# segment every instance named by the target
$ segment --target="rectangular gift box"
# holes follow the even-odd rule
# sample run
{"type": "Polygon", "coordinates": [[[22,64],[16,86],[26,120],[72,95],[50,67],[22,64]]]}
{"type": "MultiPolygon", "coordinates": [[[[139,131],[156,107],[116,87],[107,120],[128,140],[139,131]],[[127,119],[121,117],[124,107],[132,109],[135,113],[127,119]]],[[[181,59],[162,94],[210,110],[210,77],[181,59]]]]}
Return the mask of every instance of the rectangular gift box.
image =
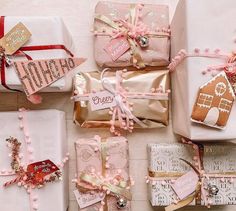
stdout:
{"type": "MultiPolygon", "coordinates": [[[[93,167],[96,173],[99,173],[104,176],[108,175],[111,177],[117,175],[117,172],[121,170],[121,175],[127,182],[129,179],[129,162],[128,143],[126,138],[122,137],[110,137],[106,138],[102,138],[100,142],[94,138],[81,138],[75,143],[77,162],[77,173],[78,179],[82,173],[91,171],[93,167]],[[104,163],[108,163],[109,167],[110,168],[106,168],[104,163]],[[109,157],[108,162],[105,160],[108,155],[109,157]],[[107,155],[104,157],[104,153],[107,155]]],[[[121,209],[117,209],[115,197],[111,196],[108,196],[107,204],[108,210],[117,211],[121,209]]],[[[93,204],[81,210],[88,211],[94,211],[101,207],[101,202],[93,204]]],[[[83,202],[89,203],[89,200],[94,200],[90,193],[81,193],[81,198],[84,198],[83,202]]],[[[121,210],[130,211],[131,210],[129,201],[126,208],[121,210]]]]}
{"type": "MultiPolygon", "coordinates": [[[[102,67],[104,66],[115,67],[124,67],[132,65],[130,51],[126,51],[121,57],[119,57],[115,62],[105,49],[111,41],[112,36],[99,34],[99,33],[105,30],[110,33],[114,28],[113,28],[104,22],[95,18],[94,23],[94,30],[98,32],[94,39],[94,53],[95,59],[98,65],[102,67]]],[[[137,45],[136,48],[138,52],[142,58],[144,63],[149,66],[166,66],[169,62],[170,40],[169,36],[148,36],[149,42],[149,47],[142,48],[137,45]]],[[[168,6],[164,5],[160,5],[144,4],[141,12],[142,16],[141,21],[152,31],[159,29],[160,31],[163,29],[169,30],[169,11],[168,6]]],[[[126,17],[129,16],[132,7],[138,4],[132,4],[118,3],[106,1],[100,1],[96,6],[95,11],[95,15],[102,15],[111,20],[127,20],[126,17]]]]}
{"type": "MultiPolygon", "coordinates": [[[[24,24],[31,33],[32,35],[30,39],[24,46],[29,46],[52,45],[63,45],[72,52],[73,46],[72,38],[65,25],[63,21],[60,17],[42,17],[38,16],[30,17],[6,16],[4,22],[4,28],[5,34],[11,30],[14,26],[20,22],[24,24]]],[[[27,51],[26,53],[33,59],[38,60],[45,59],[66,58],[70,56],[64,50],[60,49],[56,49],[54,50],[45,50],[27,51]]],[[[52,84],[48,87],[42,90],[43,91],[57,92],[64,91],[70,91],[72,87],[72,76],[69,72],[66,76],[52,84]]],[[[13,65],[5,68],[5,73],[6,83],[10,88],[15,89],[22,89],[21,83],[15,70],[13,65]]],[[[12,56],[9,58],[13,61],[27,60],[24,56],[12,56]]],[[[0,91],[9,91],[1,85],[0,86],[0,91]]]]}
{"type": "MultiPolygon", "coordinates": [[[[233,39],[235,35],[234,29],[236,24],[229,20],[234,20],[236,17],[234,10],[236,3],[234,0],[229,0],[226,5],[224,0],[215,1],[211,0],[206,1],[204,0],[181,0],[178,5],[171,24],[172,40],[171,42],[172,56],[173,57],[177,54],[179,50],[184,49],[189,53],[193,52],[196,47],[200,52],[204,52],[207,48],[210,53],[214,53],[215,49],[220,49],[222,53],[230,54],[233,50],[235,46],[233,39]],[[222,11],[228,11],[226,13],[222,11]]],[[[191,114],[196,100],[199,87],[203,85],[212,79],[212,74],[207,71],[204,76],[201,72],[207,70],[209,66],[215,66],[223,63],[221,59],[197,57],[188,57],[179,65],[172,75],[172,87],[173,91],[172,95],[173,109],[173,128],[174,132],[183,136],[187,137],[192,140],[223,140],[236,138],[236,132],[235,127],[236,121],[234,117],[236,114],[236,105],[234,103],[225,129],[221,130],[204,126],[197,123],[191,122],[191,114]]]]}
{"type": "MultiPolygon", "coordinates": [[[[144,70],[142,71],[128,71],[123,74],[123,79],[122,86],[129,89],[129,92],[147,93],[153,88],[158,89],[161,85],[164,90],[169,90],[170,85],[169,76],[169,70],[154,70],[152,71],[144,70]]],[[[127,100],[133,103],[133,115],[143,122],[148,128],[153,128],[164,127],[168,125],[169,115],[169,104],[168,100],[161,100],[143,99],[129,99],[127,100]]],[[[74,113],[74,118],[75,122],[81,126],[86,128],[97,127],[109,127],[111,115],[109,115],[109,109],[105,109],[96,111],[92,111],[91,108],[90,103],[87,101],[75,102],[74,113]]],[[[81,94],[86,93],[90,93],[94,90],[95,91],[100,91],[102,88],[100,77],[101,74],[98,72],[91,72],[87,73],[81,73],[76,75],[74,82],[74,87],[77,93],[81,94]]],[[[115,83],[115,71],[109,71],[106,76],[111,82],[113,86],[115,83]]],[[[135,127],[140,127],[139,125],[135,124],[135,127]]]]}
{"type": "MultiPolygon", "coordinates": [[[[194,157],[196,155],[192,146],[185,144],[148,144],[148,156],[149,162],[148,169],[150,178],[150,181],[156,181],[149,183],[149,198],[152,206],[167,206],[173,203],[176,199],[176,194],[170,185],[177,179],[184,174],[190,171],[191,167],[179,159],[181,158],[193,164],[195,163],[194,157]]],[[[235,161],[236,157],[236,145],[229,143],[225,145],[219,144],[210,145],[212,144],[204,144],[203,163],[204,169],[206,173],[214,175],[214,174],[229,175],[222,182],[222,178],[213,176],[205,180],[209,185],[216,185],[219,189],[218,194],[210,198],[212,205],[232,205],[236,204],[236,178],[235,180],[236,172],[236,165],[235,161]],[[229,178],[234,174],[234,179],[229,178]]],[[[190,205],[206,205],[202,199],[197,201],[196,197],[190,205]]]]}
{"type": "MultiPolygon", "coordinates": [[[[5,210],[12,211],[30,211],[30,199],[24,187],[18,187],[17,183],[5,188],[3,186],[4,183],[16,178],[16,176],[1,176],[2,170],[6,171],[11,170],[11,159],[8,155],[11,153],[10,148],[7,147],[5,140],[10,137],[17,138],[21,143],[20,151],[23,155],[22,162],[28,165],[27,160],[33,155],[33,162],[43,161],[48,159],[57,165],[61,164],[67,152],[66,128],[65,121],[65,113],[57,110],[42,110],[38,111],[10,112],[0,112],[0,125],[1,129],[0,134],[0,192],[0,210],[5,211],[5,210]],[[34,153],[27,156],[27,148],[23,131],[21,128],[22,120],[24,123],[24,128],[31,141],[31,147],[34,153]]],[[[62,181],[57,181],[47,184],[40,189],[32,189],[32,197],[37,196],[38,198],[37,203],[38,211],[47,211],[51,210],[66,211],[69,205],[68,174],[68,165],[65,165],[62,171],[62,181]]]]}

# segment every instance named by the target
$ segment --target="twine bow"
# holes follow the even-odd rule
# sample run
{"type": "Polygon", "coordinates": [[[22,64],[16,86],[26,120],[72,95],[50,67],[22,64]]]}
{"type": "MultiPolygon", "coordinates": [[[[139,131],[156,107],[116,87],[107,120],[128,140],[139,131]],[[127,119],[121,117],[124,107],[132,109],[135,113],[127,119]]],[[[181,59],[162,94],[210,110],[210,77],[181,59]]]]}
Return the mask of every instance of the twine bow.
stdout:
{"type": "Polygon", "coordinates": [[[155,31],[151,31],[147,25],[143,23],[141,19],[142,17],[142,10],[144,6],[143,4],[131,4],[130,7],[129,14],[129,18],[128,15],[125,19],[121,19],[113,20],[109,18],[104,15],[99,14],[95,14],[95,19],[101,21],[110,27],[110,31],[102,30],[102,32],[98,32],[96,29],[94,32],[95,35],[100,35],[105,36],[107,35],[111,37],[111,39],[115,39],[119,37],[126,37],[130,45],[131,49],[131,61],[133,65],[134,66],[138,68],[138,69],[145,68],[146,65],[143,60],[139,52],[138,47],[139,45],[138,40],[141,36],[154,37],[169,37],[170,35],[170,30],[168,29],[159,30],[155,31]]]}

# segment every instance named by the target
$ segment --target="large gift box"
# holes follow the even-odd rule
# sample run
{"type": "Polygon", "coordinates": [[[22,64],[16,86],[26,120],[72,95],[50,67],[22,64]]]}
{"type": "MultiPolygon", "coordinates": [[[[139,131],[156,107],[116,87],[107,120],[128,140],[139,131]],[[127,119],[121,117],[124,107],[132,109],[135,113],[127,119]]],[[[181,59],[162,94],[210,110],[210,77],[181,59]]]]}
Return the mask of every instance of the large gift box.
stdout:
{"type": "Polygon", "coordinates": [[[235,196],[236,194],[236,173],[235,154],[236,146],[230,143],[225,145],[219,144],[209,145],[211,144],[197,145],[190,142],[184,144],[148,144],[148,154],[149,164],[148,168],[149,174],[149,197],[150,201],[153,206],[167,206],[165,210],[175,210],[174,208],[190,205],[202,205],[206,206],[215,205],[231,205],[236,204],[235,196]],[[194,172],[198,170],[198,174],[194,172]]]}
{"type": "Polygon", "coordinates": [[[236,105],[232,103],[234,96],[228,96],[231,91],[229,87],[224,94],[223,91],[228,84],[218,77],[217,81],[213,77],[221,71],[227,71],[227,65],[234,63],[234,56],[231,54],[235,48],[235,44],[233,41],[235,34],[234,30],[235,24],[230,20],[234,20],[236,17],[234,10],[236,3],[234,0],[227,1],[227,4],[222,0],[217,1],[211,0],[206,1],[202,0],[180,0],[171,24],[172,38],[172,57],[174,57],[173,66],[179,63],[172,75],[173,101],[173,126],[174,132],[181,135],[189,138],[193,140],[223,140],[236,138],[236,132],[235,127],[236,121],[234,117],[236,114],[236,105]],[[199,121],[209,123],[217,123],[214,128],[199,124],[199,121]],[[195,111],[194,104],[199,102],[199,111],[195,111]],[[206,85],[212,79],[216,81],[210,84],[215,88],[206,85]],[[216,89],[223,87],[221,94],[216,89]],[[194,117],[194,122],[190,120],[194,117]],[[179,62],[183,56],[183,60],[179,62]],[[215,83],[220,79],[219,83],[215,83]],[[202,90],[199,92],[200,86],[202,90]],[[226,13],[221,11],[228,11],[226,13]],[[178,54],[181,49],[183,50],[178,54]]]}
{"type": "MultiPolygon", "coordinates": [[[[66,50],[59,48],[64,48],[64,47],[70,51],[73,51],[73,45],[72,38],[66,27],[64,23],[60,17],[39,17],[30,17],[6,16],[5,18],[0,17],[1,25],[1,29],[3,28],[3,34],[1,30],[1,32],[0,37],[8,32],[15,26],[20,22],[24,24],[31,34],[30,39],[24,45],[24,47],[32,47],[37,49],[38,50],[25,51],[24,52],[34,60],[52,59],[56,59],[67,58],[70,56],[66,50]],[[39,51],[37,47],[45,46],[49,48],[48,50],[44,50],[43,51],[44,47],[39,51]],[[56,49],[50,49],[55,46],[57,46],[56,49]]],[[[70,91],[72,86],[72,74],[67,74],[64,78],[60,79],[52,84],[48,87],[43,89],[42,91],[58,92],[61,91],[70,91]]],[[[8,86],[12,89],[18,89],[22,90],[22,86],[18,76],[15,70],[14,65],[10,65],[5,67],[5,76],[4,76],[7,87],[8,86]]],[[[27,60],[26,56],[16,56],[14,55],[9,57],[12,62],[16,61],[27,60]]],[[[9,90],[0,85],[0,90],[5,91],[9,90]]]]}
{"type": "Polygon", "coordinates": [[[102,207],[106,210],[113,211],[121,210],[117,207],[120,198],[124,199],[125,203],[122,210],[126,211],[131,210],[130,205],[131,195],[129,190],[130,186],[129,169],[129,164],[128,143],[125,137],[114,137],[102,138],[98,135],[93,138],[80,138],[75,144],[77,160],[77,181],[76,179],[77,186],[76,197],[78,201],[79,205],[82,210],[93,211],[97,210],[102,207]],[[94,184],[90,188],[89,184],[94,184]],[[108,189],[102,188],[100,187],[105,187],[108,189]]]}
{"type": "Polygon", "coordinates": [[[170,35],[169,24],[169,15],[168,6],[164,5],[138,4],[128,4],[105,1],[100,1],[96,6],[95,10],[94,31],[95,35],[94,42],[94,53],[97,64],[102,67],[104,66],[115,67],[135,66],[142,69],[145,65],[152,66],[166,66],[169,62],[170,35]]]}
{"type": "MultiPolygon", "coordinates": [[[[44,211],[54,210],[61,211],[66,211],[69,205],[68,186],[68,165],[66,163],[68,159],[66,134],[65,117],[65,113],[57,110],[27,111],[22,109],[20,112],[0,112],[0,125],[1,129],[0,134],[0,200],[0,210],[16,211],[29,211],[33,210],[44,211]],[[37,162],[42,162],[37,165],[35,165],[32,174],[43,166],[46,167],[40,172],[46,174],[51,164],[48,160],[54,163],[57,167],[51,167],[54,168],[59,168],[62,174],[60,180],[45,184],[46,185],[41,188],[33,182],[20,186],[20,182],[22,185],[24,181],[16,179],[20,177],[17,176],[12,168],[18,168],[19,166],[14,163],[13,158],[16,154],[14,149],[12,152],[9,146],[10,142],[5,141],[11,137],[16,139],[21,143],[17,160],[20,162],[24,169],[30,164],[37,162]],[[7,183],[6,187],[2,186],[7,183]]],[[[26,182],[29,180],[22,179],[26,182]]],[[[40,178],[40,174],[36,177],[40,178]]],[[[45,178],[48,178],[48,174],[45,178]]]]}
{"type": "Polygon", "coordinates": [[[168,125],[168,116],[169,110],[168,101],[169,81],[169,70],[156,70],[150,71],[146,70],[142,71],[124,71],[106,71],[104,74],[99,72],[93,72],[77,74],[75,78],[75,101],[79,101],[75,103],[74,117],[75,122],[86,128],[97,127],[107,127],[113,125],[117,128],[123,128],[132,130],[133,127],[140,128],[151,128],[164,127],[168,125]],[[100,93],[101,89],[106,93],[105,98],[100,93]],[[96,104],[101,105],[97,109],[96,104]],[[129,124],[130,119],[134,120],[129,124]],[[109,112],[110,107],[112,111],[109,112]],[[129,123],[123,123],[127,121],[129,123]]]}

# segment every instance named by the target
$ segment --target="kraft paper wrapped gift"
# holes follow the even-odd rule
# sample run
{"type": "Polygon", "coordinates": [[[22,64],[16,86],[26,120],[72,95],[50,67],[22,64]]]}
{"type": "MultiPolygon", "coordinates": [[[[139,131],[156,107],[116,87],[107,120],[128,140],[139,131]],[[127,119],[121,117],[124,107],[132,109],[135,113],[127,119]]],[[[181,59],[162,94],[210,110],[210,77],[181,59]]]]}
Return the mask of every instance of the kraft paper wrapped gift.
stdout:
{"type": "MultiPolygon", "coordinates": [[[[233,40],[235,36],[235,24],[230,20],[234,20],[236,17],[234,10],[236,3],[234,0],[228,0],[226,5],[224,0],[217,1],[211,0],[207,1],[201,0],[197,1],[191,0],[181,0],[178,5],[171,24],[172,38],[172,58],[182,49],[185,49],[187,53],[191,53],[194,51],[202,53],[207,52],[215,54],[215,48],[217,53],[231,54],[235,47],[233,40]],[[228,11],[226,13],[222,11],[228,11]]],[[[234,102],[225,130],[222,130],[210,128],[196,123],[192,123],[190,119],[194,104],[198,93],[199,87],[203,85],[212,79],[212,75],[206,71],[205,74],[201,74],[210,66],[215,66],[223,63],[224,59],[205,57],[188,57],[178,65],[172,76],[173,100],[173,126],[174,132],[181,135],[189,138],[192,140],[223,140],[236,138],[236,133],[235,126],[236,122],[234,117],[236,114],[236,106],[234,102]]]]}
{"type": "MultiPolygon", "coordinates": [[[[94,54],[97,64],[102,67],[105,66],[114,67],[139,66],[143,66],[138,64],[142,59],[144,65],[157,66],[164,66],[168,65],[169,61],[170,36],[169,25],[169,13],[168,6],[164,5],[157,5],[145,4],[140,6],[140,4],[132,4],[118,3],[106,1],[100,1],[97,5],[95,9],[94,31],[96,32],[94,39],[94,54]],[[117,48],[117,52],[121,52],[121,56],[115,59],[111,55],[107,53],[107,47],[111,40],[115,41],[116,36],[119,30],[124,31],[124,38],[128,32],[133,32],[137,31],[137,22],[140,21],[139,25],[143,25],[145,30],[141,34],[149,39],[149,45],[146,47],[142,47],[138,44],[137,37],[136,38],[128,36],[128,41],[124,41],[128,47],[124,50],[122,46],[123,53],[117,48]],[[126,28],[124,22],[125,21],[134,25],[133,29],[126,28]],[[130,44],[135,45],[135,51],[127,50],[130,46],[130,44]],[[119,23],[123,26],[120,27],[114,27],[119,23]],[[134,58],[138,60],[136,64],[133,59],[134,58]],[[118,20],[121,22],[116,23],[112,22],[118,20]],[[131,52],[134,54],[132,59],[131,52]],[[136,53],[140,56],[135,56],[136,53]],[[112,33],[116,30],[116,33],[112,33]]],[[[118,42],[113,44],[113,48],[118,42]]]]}
{"type": "MultiPolygon", "coordinates": [[[[20,22],[25,25],[32,35],[30,39],[24,46],[31,46],[54,45],[63,45],[69,50],[73,53],[74,48],[72,38],[65,25],[63,21],[60,17],[53,16],[47,17],[42,17],[38,16],[30,17],[6,16],[4,22],[4,30],[5,34],[11,30],[14,26],[20,22]]],[[[34,60],[65,58],[69,57],[68,53],[64,50],[60,49],[55,49],[51,50],[43,50],[29,51],[25,52],[34,60]]],[[[57,92],[64,91],[70,91],[72,87],[72,73],[68,73],[64,78],[60,79],[52,84],[48,87],[42,90],[43,91],[57,92]]],[[[5,68],[5,73],[6,83],[10,88],[14,89],[18,89],[22,90],[22,86],[17,74],[15,70],[13,65],[5,68]]],[[[24,56],[12,56],[9,58],[13,61],[27,60],[24,56]]],[[[9,91],[1,85],[0,86],[0,91],[9,91]]]]}
{"type": "MultiPolygon", "coordinates": [[[[210,145],[212,144],[204,144],[202,150],[200,150],[202,161],[197,160],[197,145],[191,144],[148,144],[149,174],[149,198],[152,206],[167,206],[178,202],[179,200],[174,190],[171,186],[184,174],[193,170],[190,166],[179,158],[183,159],[191,163],[198,168],[199,162],[202,162],[201,166],[204,167],[205,175],[202,176],[206,179],[201,183],[204,184],[206,198],[205,202],[203,192],[198,193],[199,198],[195,197],[193,201],[188,205],[231,205],[236,204],[236,172],[235,155],[236,145],[229,143],[225,145],[219,144],[210,145]],[[219,191],[217,195],[209,196],[209,190],[207,189],[208,185],[214,186],[215,184],[219,191]]],[[[186,188],[187,184],[185,184],[182,189],[186,188]]]]}
{"type": "MultiPolygon", "coordinates": [[[[122,75],[123,79],[122,83],[122,87],[128,89],[130,93],[140,93],[140,97],[137,99],[130,99],[126,100],[133,103],[133,115],[139,119],[147,128],[153,128],[164,127],[168,125],[169,114],[168,98],[168,94],[164,94],[167,98],[164,100],[148,99],[142,98],[142,93],[150,93],[152,89],[156,90],[161,87],[165,91],[169,90],[169,70],[154,70],[152,71],[144,70],[142,71],[131,71],[123,72],[122,75]]],[[[82,100],[81,102],[76,102],[74,110],[74,118],[75,122],[81,126],[86,128],[97,127],[108,127],[111,125],[110,122],[111,116],[109,113],[109,109],[110,108],[106,109],[91,111],[91,102],[82,100]]],[[[75,91],[78,95],[82,95],[94,91],[100,91],[103,87],[101,81],[101,73],[97,72],[90,72],[88,73],[82,73],[76,75],[74,83],[75,91]]],[[[109,71],[103,76],[111,82],[112,86],[115,86],[116,82],[116,72],[112,71],[109,71]]],[[[134,127],[142,127],[137,124],[135,124],[134,127]]]]}
{"type": "Polygon", "coordinates": [[[0,210],[16,211],[29,211],[33,210],[42,211],[48,211],[53,210],[62,211],[66,211],[69,205],[68,186],[69,183],[68,178],[68,164],[65,164],[64,169],[62,162],[67,155],[67,145],[65,119],[65,113],[57,110],[23,111],[19,112],[0,112],[0,125],[1,129],[0,134],[0,184],[1,184],[0,191],[0,210]],[[40,189],[36,188],[31,190],[31,194],[29,195],[24,187],[18,187],[18,184],[13,184],[8,187],[3,187],[3,184],[16,178],[16,175],[9,176],[3,175],[11,170],[11,157],[8,156],[11,152],[5,140],[9,138],[10,136],[18,139],[21,143],[20,152],[23,156],[21,162],[26,166],[31,163],[49,159],[59,167],[61,167],[62,176],[62,180],[49,183],[44,186],[40,189]],[[30,140],[27,145],[26,140],[30,140]],[[34,197],[36,200],[32,201],[34,197]],[[32,206],[30,209],[30,202],[32,206]]]}
{"type": "MultiPolygon", "coordinates": [[[[77,171],[78,181],[81,181],[81,175],[88,172],[93,171],[97,174],[102,176],[111,178],[118,174],[125,180],[123,181],[129,181],[129,164],[128,143],[125,137],[114,137],[102,138],[98,136],[93,137],[95,138],[80,138],[75,144],[77,160],[77,171]]],[[[116,211],[121,210],[117,208],[116,199],[115,195],[112,196],[108,195],[104,201],[108,211],[109,210],[116,211]]],[[[91,198],[91,192],[81,192],[80,197],[80,201],[89,204],[89,200],[94,200],[94,194],[91,198]]],[[[92,211],[98,210],[101,206],[101,202],[97,203],[91,203],[91,205],[81,210],[92,211]]],[[[129,200],[125,209],[121,209],[127,211],[131,210],[129,200]]],[[[95,194],[99,194],[99,190],[98,192],[95,194]]]]}

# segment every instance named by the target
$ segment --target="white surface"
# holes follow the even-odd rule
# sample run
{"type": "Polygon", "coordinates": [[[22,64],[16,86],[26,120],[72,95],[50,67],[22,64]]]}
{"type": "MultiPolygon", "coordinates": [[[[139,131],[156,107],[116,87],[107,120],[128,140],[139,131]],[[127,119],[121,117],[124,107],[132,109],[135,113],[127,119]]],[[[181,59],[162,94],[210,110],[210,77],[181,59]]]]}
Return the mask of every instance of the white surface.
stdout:
{"type": "MultiPolygon", "coordinates": [[[[171,26],[172,34],[172,56],[176,55],[179,50],[183,49],[192,54],[195,48],[199,48],[202,52],[208,47],[212,53],[216,49],[221,49],[221,52],[228,54],[232,52],[235,47],[234,39],[236,36],[236,26],[230,20],[236,19],[235,7],[236,9],[236,2],[233,0],[228,0],[226,5],[225,0],[218,0],[217,2],[213,0],[181,0],[178,6],[171,26]]],[[[192,111],[197,95],[200,86],[212,79],[211,72],[203,76],[201,72],[207,69],[208,66],[223,64],[224,61],[219,59],[197,58],[188,58],[179,65],[172,78],[173,114],[173,121],[174,131],[179,134],[194,140],[214,140],[231,139],[236,138],[236,132],[235,127],[236,121],[235,117],[236,113],[236,104],[234,104],[225,130],[221,130],[202,126],[201,124],[193,123],[190,120],[192,111]]]]}
{"type": "MultiPolygon", "coordinates": [[[[31,142],[30,146],[33,150],[34,162],[50,159],[55,164],[61,163],[67,152],[65,117],[65,113],[60,111],[52,110],[47,110],[45,111],[34,111],[24,112],[23,118],[25,129],[28,131],[31,142]]],[[[29,159],[26,144],[24,140],[24,133],[20,128],[19,112],[5,112],[0,114],[0,129],[1,127],[0,136],[0,170],[11,170],[10,164],[12,159],[8,156],[11,151],[6,145],[6,141],[5,140],[11,136],[18,139],[21,143],[20,151],[23,155],[22,163],[28,165],[27,160],[29,159]]],[[[38,200],[37,202],[39,210],[46,211],[56,210],[59,211],[65,211],[68,206],[68,163],[63,171],[63,180],[47,184],[43,189],[32,189],[32,196],[38,196],[38,200]],[[58,201],[55,204],[51,203],[52,200],[58,201]]],[[[0,211],[24,211],[29,210],[29,196],[23,186],[20,188],[15,184],[6,188],[2,187],[4,183],[16,178],[16,176],[0,176],[0,211]]]]}
{"type": "MultiPolygon", "coordinates": [[[[64,0],[33,0],[29,1],[21,0],[13,0],[9,1],[0,0],[1,5],[0,10],[0,14],[13,15],[57,15],[62,16],[69,30],[72,34],[77,50],[77,55],[81,57],[85,57],[89,60],[82,65],[81,64],[81,69],[88,71],[89,70],[94,70],[97,68],[93,57],[92,34],[88,31],[92,28],[93,18],[93,10],[97,0],[72,0],[68,1],[64,0]]],[[[147,173],[147,158],[146,147],[147,143],[158,143],[164,142],[169,143],[174,142],[175,138],[170,124],[167,128],[160,129],[142,130],[135,130],[133,134],[129,134],[128,138],[130,146],[130,164],[131,174],[136,181],[135,187],[133,189],[132,211],[151,211],[153,210],[164,211],[164,208],[152,208],[147,198],[147,186],[144,178],[147,173]]],[[[89,129],[80,129],[74,125],[72,119],[73,105],[70,101],[70,94],[63,93],[43,94],[45,103],[37,106],[29,106],[29,104],[22,95],[12,94],[4,94],[0,93],[0,110],[15,110],[20,107],[25,106],[32,109],[47,108],[55,108],[66,111],[67,115],[67,127],[69,144],[71,156],[72,158],[70,162],[70,179],[74,178],[75,170],[76,169],[75,158],[74,141],[79,137],[90,137],[99,132],[99,134],[109,134],[109,132],[105,130],[89,129]]],[[[136,0],[138,1],[133,0],[129,2],[169,3],[171,18],[178,0],[136,0]]],[[[70,211],[77,211],[78,209],[73,192],[74,188],[73,184],[70,184],[70,211]]],[[[212,209],[212,211],[234,211],[236,208],[235,206],[220,206],[212,209]]],[[[181,210],[190,211],[207,211],[208,209],[204,207],[187,207],[181,210]]],[[[119,2],[128,2],[128,0],[120,0],[119,2]]]]}

